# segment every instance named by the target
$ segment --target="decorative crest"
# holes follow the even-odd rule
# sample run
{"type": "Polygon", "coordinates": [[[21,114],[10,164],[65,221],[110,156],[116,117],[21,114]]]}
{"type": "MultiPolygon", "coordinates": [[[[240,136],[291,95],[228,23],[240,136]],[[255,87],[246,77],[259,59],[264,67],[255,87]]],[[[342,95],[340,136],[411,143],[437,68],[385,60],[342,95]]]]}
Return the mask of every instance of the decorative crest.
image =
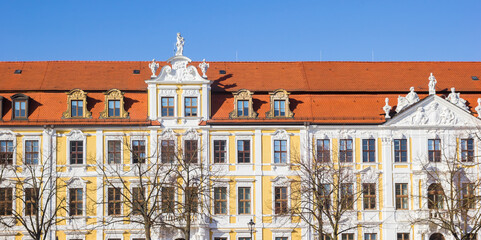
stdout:
{"type": "Polygon", "coordinates": [[[384,105],[383,109],[385,113],[385,119],[387,119],[391,118],[389,114],[391,109],[393,108],[390,106],[389,105],[389,98],[385,98],[385,107],[384,105]]]}
{"type": "Polygon", "coordinates": [[[149,68],[150,68],[152,73],[151,78],[155,78],[156,76],[157,69],[159,68],[159,63],[156,63],[154,58],[150,64],[149,62],[149,68]]]}
{"type": "Polygon", "coordinates": [[[176,56],[182,56],[183,54],[183,49],[185,41],[183,37],[182,37],[180,33],[177,33],[177,40],[176,45],[177,49],[175,55],[176,56]]]}
{"type": "Polygon", "coordinates": [[[448,95],[446,99],[452,103],[456,105],[462,109],[468,112],[469,112],[469,108],[466,105],[466,100],[460,98],[460,93],[456,93],[454,87],[451,88],[451,93],[448,95]]]}
{"type": "Polygon", "coordinates": [[[433,95],[436,94],[435,85],[436,87],[437,82],[436,78],[433,75],[433,73],[430,73],[430,75],[428,79],[429,79],[429,95],[433,95]]]}
{"type": "Polygon", "coordinates": [[[209,63],[206,63],[205,59],[203,59],[203,62],[199,64],[199,68],[201,69],[203,76],[201,77],[206,78],[207,78],[206,72],[209,67],[209,63]]]}
{"type": "Polygon", "coordinates": [[[477,101],[478,105],[475,109],[478,114],[478,118],[481,118],[481,98],[478,98],[477,101]]]}
{"type": "Polygon", "coordinates": [[[417,94],[414,90],[414,87],[412,87],[411,86],[410,91],[405,97],[398,96],[398,102],[396,110],[397,114],[398,113],[402,110],[411,105],[419,101],[420,100],[417,94]]]}

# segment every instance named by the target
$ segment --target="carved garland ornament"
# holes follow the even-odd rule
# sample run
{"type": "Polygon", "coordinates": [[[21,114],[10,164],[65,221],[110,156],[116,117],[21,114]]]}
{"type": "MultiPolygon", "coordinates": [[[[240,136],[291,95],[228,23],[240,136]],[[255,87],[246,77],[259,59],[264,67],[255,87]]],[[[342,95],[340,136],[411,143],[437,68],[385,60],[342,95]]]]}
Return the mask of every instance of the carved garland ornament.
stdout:
{"type": "Polygon", "coordinates": [[[252,92],[246,89],[241,89],[234,93],[233,92],[234,100],[234,111],[232,111],[229,115],[230,119],[237,118],[257,118],[258,114],[254,111],[253,106],[252,96],[254,92],[252,92]],[[249,101],[248,104],[248,116],[238,116],[238,110],[237,108],[238,104],[236,103],[241,100],[245,100],[249,101]]]}
{"type": "Polygon", "coordinates": [[[100,112],[100,119],[113,118],[127,118],[129,117],[129,113],[125,110],[124,105],[124,93],[117,89],[112,89],[104,93],[105,96],[105,100],[104,105],[105,103],[104,111],[100,112]],[[116,100],[120,101],[120,112],[119,116],[109,116],[109,101],[112,100],[116,100]]]}
{"type": "Polygon", "coordinates": [[[270,95],[270,111],[266,112],[266,118],[292,118],[294,114],[293,113],[290,109],[289,104],[289,97],[290,93],[283,89],[278,89],[273,92],[269,93],[270,95]],[[275,111],[275,101],[284,101],[285,103],[285,107],[284,112],[285,110],[285,115],[283,116],[275,116],[274,109],[275,111]]]}
{"type": "Polygon", "coordinates": [[[71,118],[91,118],[92,116],[91,112],[87,110],[87,93],[80,89],[73,89],[67,93],[67,110],[62,114],[62,118],[66,119],[71,118]],[[72,117],[71,115],[72,111],[71,106],[71,101],[73,101],[74,100],[78,100],[83,101],[83,116],[76,117],[72,117]]]}

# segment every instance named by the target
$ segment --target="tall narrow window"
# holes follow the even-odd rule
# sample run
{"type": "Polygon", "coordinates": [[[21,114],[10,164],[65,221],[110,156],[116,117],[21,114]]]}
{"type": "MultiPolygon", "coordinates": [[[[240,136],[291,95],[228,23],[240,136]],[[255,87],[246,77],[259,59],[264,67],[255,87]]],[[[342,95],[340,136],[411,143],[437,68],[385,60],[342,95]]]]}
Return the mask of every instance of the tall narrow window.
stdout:
{"type": "Polygon", "coordinates": [[[331,188],[329,184],[321,184],[319,185],[318,194],[318,199],[320,203],[318,206],[323,208],[324,209],[329,209],[331,200],[330,198],[331,194],[331,188]]]}
{"type": "Polygon", "coordinates": [[[13,201],[13,188],[0,188],[0,216],[5,216],[12,215],[13,201]]]}
{"type": "Polygon", "coordinates": [[[428,208],[431,209],[441,209],[443,208],[444,196],[444,192],[441,185],[436,183],[432,184],[428,187],[428,208]]]}
{"type": "Polygon", "coordinates": [[[184,144],[185,146],[185,152],[186,162],[193,163],[197,163],[198,161],[198,152],[197,145],[198,141],[196,140],[185,140],[184,144]]]}
{"type": "Polygon", "coordinates": [[[472,139],[461,139],[461,161],[464,162],[472,162],[474,157],[474,140],[472,139]]]}
{"type": "Polygon", "coordinates": [[[185,109],[185,116],[188,117],[193,117],[197,116],[197,98],[195,97],[186,97],[185,100],[185,105],[184,103],[185,109]]]}
{"type": "Polygon", "coordinates": [[[175,144],[174,140],[161,140],[161,157],[162,163],[171,163],[174,161],[175,157],[175,144]]]}
{"type": "Polygon", "coordinates": [[[109,100],[108,103],[108,113],[109,117],[120,117],[121,101],[119,100],[109,100]]]}
{"type": "Polygon", "coordinates": [[[353,146],[352,145],[352,139],[341,139],[340,142],[340,161],[343,162],[351,162],[353,161],[352,156],[353,146]]]}
{"type": "Polygon", "coordinates": [[[275,187],[275,214],[286,214],[288,208],[287,187],[275,187]]]}
{"type": "Polygon", "coordinates": [[[145,141],[143,140],[133,140],[132,143],[132,154],[133,160],[132,158],[133,163],[145,163],[146,157],[145,145],[145,141]]]}
{"type": "Polygon", "coordinates": [[[83,189],[79,188],[72,188],[74,189],[69,189],[69,214],[70,216],[74,216],[83,215],[83,189]]]}
{"type": "Polygon", "coordinates": [[[184,203],[188,212],[195,213],[199,212],[198,211],[198,203],[199,205],[198,198],[198,188],[196,187],[186,187],[185,192],[185,196],[184,203]]]}
{"type": "Polygon", "coordinates": [[[397,240],[410,240],[409,237],[409,233],[397,233],[397,240]]]}
{"type": "Polygon", "coordinates": [[[238,140],[237,143],[238,162],[239,163],[250,163],[250,140],[238,140]]]}
{"type": "Polygon", "coordinates": [[[343,209],[353,209],[354,203],[354,191],[353,184],[351,183],[341,183],[341,204],[343,209]]]}
{"type": "Polygon", "coordinates": [[[109,140],[108,143],[108,163],[111,164],[116,163],[114,164],[119,164],[122,162],[121,159],[121,141],[119,140],[109,140]]]}
{"type": "Polygon", "coordinates": [[[237,112],[238,117],[248,117],[249,115],[249,101],[247,100],[238,100],[237,103],[237,108],[238,114],[237,112]]]}
{"type": "Polygon", "coordinates": [[[29,164],[34,165],[38,164],[39,153],[38,140],[26,140],[25,143],[25,164],[29,164]]]}
{"type": "Polygon", "coordinates": [[[26,118],[26,101],[20,100],[14,102],[14,118],[26,118]]]}
{"type": "Polygon", "coordinates": [[[365,233],[364,236],[364,240],[377,240],[377,234],[375,233],[365,233]]]}
{"type": "Polygon", "coordinates": [[[227,188],[225,187],[214,187],[214,214],[227,214],[227,188]]]}
{"type": "Polygon", "coordinates": [[[83,152],[84,150],[83,141],[70,141],[70,164],[83,164],[83,152]]]}
{"type": "Polygon", "coordinates": [[[342,240],[354,240],[354,234],[352,233],[344,233],[340,236],[342,236],[341,239],[342,240]]]}
{"type": "Polygon", "coordinates": [[[71,103],[71,117],[83,117],[83,100],[72,100],[71,103]]]}
{"type": "Polygon", "coordinates": [[[325,233],[327,234],[322,234],[320,239],[323,240],[332,240],[330,233],[325,233]]]}
{"type": "Polygon", "coordinates": [[[214,145],[214,163],[225,163],[226,161],[226,140],[215,140],[213,141],[214,145]]]}
{"type": "Polygon", "coordinates": [[[35,188],[25,188],[25,215],[36,215],[38,207],[37,203],[38,195],[35,188]]]}
{"type": "Polygon", "coordinates": [[[251,200],[250,187],[239,187],[238,190],[238,214],[250,214],[251,212],[250,208],[251,200]]]}
{"type": "Polygon", "coordinates": [[[408,194],[407,183],[396,183],[395,185],[396,203],[396,209],[403,210],[409,209],[408,208],[408,194]]]}
{"type": "Polygon", "coordinates": [[[394,142],[394,152],[395,162],[407,162],[407,140],[405,139],[395,139],[394,142]]]}
{"type": "Polygon", "coordinates": [[[429,161],[432,162],[441,162],[441,148],[440,139],[429,139],[428,142],[428,149],[429,161]]]}
{"type": "Polygon", "coordinates": [[[463,183],[462,186],[462,207],[465,209],[474,209],[476,205],[475,185],[472,183],[463,183]]]}
{"type": "Polygon", "coordinates": [[[288,240],[288,237],[276,237],[275,240],[288,240]]]}
{"type": "Polygon", "coordinates": [[[328,139],[318,139],[316,149],[317,147],[317,158],[316,160],[320,162],[329,162],[330,160],[330,140],[328,139]]]}
{"type": "Polygon", "coordinates": [[[120,215],[121,213],[121,189],[117,188],[108,188],[108,215],[120,215]]]}
{"type": "Polygon", "coordinates": [[[369,210],[376,209],[376,192],[375,183],[364,183],[363,185],[362,183],[363,189],[363,198],[364,208],[365,210],[369,210]]]}
{"type": "Polygon", "coordinates": [[[282,117],[286,116],[285,105],[285,100],[275,100],[274,103],[274,115],[275,117],[279,116],[282,117]]]}
{"type": "Polygon", "coordinates": [[[161,100],[161,113],[163,117],[169,117],[174,116],[174,97],[162,97],[161,100]]]}
{"type": "Polygon", "coordinates": [[[174,211],[174,205],[175,207],[174,198],[175,194],[174,189],[173,187],[162,187],[161,190],[161,209],[163,213],[173,213],[174,211]]]}
{"type": "Polygon", "coordinates": [[[144,203],[144,195],[145,191],[144,188],[138,187],[133,187],[132,190],[132,199],[133,203],[132,208],[132,212],[134,215],[138,215],[142,213],[142,211],[144,203]]]}
{"type": "Polygon", "coordinates": [[[375,139],[364,139],[362,140],[363,144],[363,162],[375,162],[375,139]]]}
{"type": "Polygon", "coordinates": [[[274,143],[274,163],[287,163],[287,140],[275,140],[274,143]]]}
{"type": "Polygon", "coordinates": [[[3,140],[1,141],[0,142],[0,164],[13,164],[13,153],[14,149],[13,145],[13,141],[9,140],[3,140]]]}

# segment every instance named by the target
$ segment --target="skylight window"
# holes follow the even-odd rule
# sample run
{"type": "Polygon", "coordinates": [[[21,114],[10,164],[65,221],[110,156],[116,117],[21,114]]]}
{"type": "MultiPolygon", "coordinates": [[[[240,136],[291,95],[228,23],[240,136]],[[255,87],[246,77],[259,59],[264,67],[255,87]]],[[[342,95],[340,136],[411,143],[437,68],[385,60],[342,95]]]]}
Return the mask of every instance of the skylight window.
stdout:
{"type": "Polygon", "coordinates": [[[478,76],[473,76],[471,77],[473,81],[474,79],[475,81],[479,80],[478,76]]]}
{"type": "Polygon", "coordinates": [[[22,72],[22,70],[18,69],[17,68],[14,72],[14,74],[21,74],[22,72]]]}
{"type": "Polygon", "coordinates": [[[140,74],[140,70],[133,70],[133,74],[140,74]]]}
{"type": "Polygon", "coordinates": [[[219,74],[226,74],[226,71],[224,70],[219,70],[219,74]]]}

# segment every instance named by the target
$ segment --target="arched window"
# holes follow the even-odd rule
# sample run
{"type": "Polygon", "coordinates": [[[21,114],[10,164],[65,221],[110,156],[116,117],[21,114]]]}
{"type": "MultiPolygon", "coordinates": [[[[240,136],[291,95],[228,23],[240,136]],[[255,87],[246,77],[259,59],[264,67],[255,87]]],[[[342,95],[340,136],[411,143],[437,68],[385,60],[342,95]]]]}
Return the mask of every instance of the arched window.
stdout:
{"type": "Polygon", "coordinates": [[[270,110],[266,113],[266,117],[269,118],[291,118],[293,117],[293,113],[290,109],[289,103],[289,97],[290,93],[283,89],[279,89],[272,92],[270,92],[270,106],[271,106],[270,110]]]}
{"type": "Polygon", "coordinates": [[[233,92],[234,100],[234,111],[232,111],[229,115],[230,119],[241,118],[257,118],[258,114],[253,110],[253,102],[252,98],[253,92],[250,91],[246,89],[241,89],[234,93],[233,92]]]}
{"type": "Polygon", "coordinates": [[[125,112],[124,103],[124,93],[117,89],[112,89],[104,93],[105,97],[105,105],[104,109],[105,110],[100,113],[100,119],[115,118],[128,118],[129,116],[128,112],[126,110],[125,112]]]}
{"type": "Polygon", "coordinates": [[[62,114],[62,118],[66,119],[71,118],[90,118],[92,117],[91,112],[87,110],[87,93],[80,89],[73,89],[67,93],[67,110],[62,114]]]}
{"type": "Polygon", "coordinates": [[[444,193],[441,185],[437,183],[432,183],[428,188],[428,208],[431,209],[442,209],[443,207],[444,197],[444,193]]]}

